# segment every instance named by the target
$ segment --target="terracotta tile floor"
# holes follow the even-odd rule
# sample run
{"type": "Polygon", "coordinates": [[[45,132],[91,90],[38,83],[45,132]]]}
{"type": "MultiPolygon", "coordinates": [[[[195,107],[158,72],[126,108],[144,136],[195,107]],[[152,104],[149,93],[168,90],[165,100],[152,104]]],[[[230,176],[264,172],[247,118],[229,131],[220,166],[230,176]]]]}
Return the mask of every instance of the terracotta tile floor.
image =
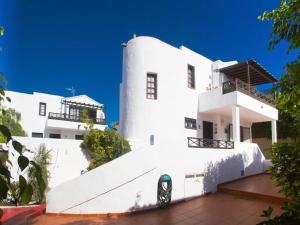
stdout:
{"type": "Polygon", "coordinates": [[[274,215],[278,214],[281,212],[279,204],[272,203],[256,200],[245,199],[222,193],[216,193],[188,201],[187,201],[172,205],[168,208],[143,212],[125,216],[121,216],[117,218],[102,219],[96,216],[87,216],[83,217],[75,216],[60,216],[46,215],[40,216],[32,220],[29,224],[50,225],[56,224],[73,225],[94,225],[98,224],[109,225],[182,225],[184,224],[189,225],[195,224],[200,225],[253,225],[263,220],[260,216],[261,211],[269,206],[274,207],[274,215]]]}
{"type": "Polygon", "coordinates": [[[271,179],[271,175],[267,173],[263,173],[265,174],[261,174],[234,181],[229,183],[220,185],[218,189],[223,189],[235,191],[241,191],[245,193],[250,193],[258,194],[262,196],[267,196],[279,199],[283,199],[284,196],[280,193],[279,194],[279,189],[275,184],[275,182],[271,179]]]}

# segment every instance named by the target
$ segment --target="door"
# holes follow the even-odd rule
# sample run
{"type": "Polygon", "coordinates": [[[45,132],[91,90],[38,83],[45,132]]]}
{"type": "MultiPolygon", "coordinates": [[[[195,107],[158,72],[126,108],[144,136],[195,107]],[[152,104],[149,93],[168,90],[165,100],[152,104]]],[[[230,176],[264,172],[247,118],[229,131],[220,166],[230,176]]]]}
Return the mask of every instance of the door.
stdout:
{"type": "Polygon", "coordinates": [[[212,122],[204,121],[203,122],[203,138],[206,139],[213,139],[213,124],[212,122]]]}
{"type": "Polygon", "coordinates": [[[248,127],[242,127],[241,125],[240,130],[240,141],[243,142],[250,142],[250,128],[248,127]]]}

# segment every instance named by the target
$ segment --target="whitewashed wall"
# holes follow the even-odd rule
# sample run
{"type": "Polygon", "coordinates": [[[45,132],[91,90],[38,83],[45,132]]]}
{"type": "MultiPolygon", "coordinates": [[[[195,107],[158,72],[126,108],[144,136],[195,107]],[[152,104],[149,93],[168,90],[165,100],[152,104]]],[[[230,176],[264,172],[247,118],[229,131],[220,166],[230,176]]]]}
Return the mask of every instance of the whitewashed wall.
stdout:
{"type": "Polygon", "coordinates": [[[169,45],[157,39],[149,37],[138,37],[130,40],[127,44],[127,47],[123,48],[123,73],[120,98],[120,129],[121,133],[130,139],[136,140],[138,146],[147,146],[150,142],[150,135],[154,135],[155,145],[165,143],[168,148],[163,150],[172,150],[173,145],[180,145],[183,150],[187,143],[186,136],[196,137],[198,130],[185,129],[184,124],[184,118],[187,117],[197,119],[198,113],[198,94],[205,91],[211,81],[211,65],[212,61],[190,50],[183,46],[179,49],[169,45]],[[146,99],[146,76],[148,72],[157,73],[158,91],[158,96],[157,100],[146,99]],[[188,88],[187,77],[187,66],[189,64],[195,67],[195,89],[188,88]],[[173,142],[176,138],[176,143],[173,142]]]}
{"type": "MultiPolygon", "coordinates": [[[[11,98],[11,102],[5,102],[5,107],[14,109],[21,114],[21,119],[20,123],[26,132],[28,137],[32,137],[32,132],[43,133],[45,137],[49,137],[50,133],[60,134],[62,139],[75,139],[75,134],[81,135],[87,131],[86,124],[78,122],[52,119],[48,119],[48,112],[63,113],[63,109],[61,107],[61,101],[64,97],[60,96],[36,92],[29,94],[10,91],[6,91],[6,95],[11,98]],[[39,103],[41,102],[46,103],[46,115],[44,116],[39,115],[39,103]]],[[[79,96],[75,96],[66,99],[79,102],[81,103],[94,104],[102,105],[85,95],[81,95],[79,96]]],[[[108,126],[106,125],[94,124],[94,128],[98,129],[103,130],[108,126]]],[[[105,118],[105,114],[102,110],[98,110],[97,113],[98,118],[105,118]]]]}
{"type": "Polygon", "coordinates": [[[172,196],[172,203],[182,199],[203,195],[209,192],[215,192],[217,189],[217,184],[236,179],[241,177],[241,171],[245,171],[245,176],[263,172],[263,167],[264,157],[256,144],[251,144],[239,143],[236,149],[229,150],[213,149],[186,149],[176,149],[173,154],[162,151],[163,146],[150,148],[137,151],[132,151],[110,162],[68,182],[62,184],[52,189],[47,195],[46,211],[49,213],[84,214],[119,213],[140,210],[157,206],[157,186],[160,176],[166,174],[170,175],[173,183],[172,196]],[[184,178],[189,174],[204,174],[204,176],[197,178],[184,178]]]}
{"type": "MultiPolygon", "coordinates": [[[[186,198],[202,195],[208,192],[213,192],[217,190],[217,184],[239,178],[244,172],[246,176],[263,172],[264,157],[257,145],[248,143],[235,143],[235,149],[202,149],[188,148],[187,137],[193,137],[202,136],[202,129],[193,130],[185,128],[184,121],[185,117],[197,119],[198,125],[205,119],[221,124],[221,115],[202,115],[199,106],[202,102],[210,104],[211,99],[199,99],[199,94],[206,92],[213,79],[212,68],[212,61],[184,47],[175,48],[157,39],[149,37],[137,37],[129,41],[123,49],[123,75],[120,87],[120,132],[128,138],[133,146],[133,151],[68,182],[62,184],[52,189],[47,195],[47,213],[68,213],[73,214],[114,213],[125,212],[154,207],[157,203],[157,184],[161,175],[166,174],[171,176],[173,183],[172,198],[173,202],[186,198]],[[147,73],[157,73],[158,96],[156,100],[146,99],[146,79],[147,73]],[[188,88],[187,79],[187,68],[188,64],[195,66],[195,89],[188,88]],[[205,174],[197,178],[185,178],[191,174],[205,174]],[[150,146],[150,135],[154,135],[154,145],[150,146]]],[[[220,131],[214,138],[222,138],[220,131]]],[[[250,126],[245,120],[240,124],[250,126]]],[[[221,83],[215,77],[214,83],[221,83]]],[[[224,127],[226,119],[224,115],[224,127]]],[[[219,129],[223,129],[220,124],[219,129]]]]}
{"type": "Polygon", "coordinates": [[[20,122],[23,128],[26,132],[29,137],[31,136],[32,132],[37,132],[44,133],[46,127],[45,127],[48,116],[48,112],[55,112],[60,113],[61,109],[60,110],[61,106],[60,102],[63,97],[54,95],[40,93],[34,92],[34,94],[29,94],[10,91],[6,91],[6,95],[11,98],[11,103],[7,102],[5,103],[5,107],[12,108],[21,113],[21,120],[20,122]],[[47,112],[45,116],[39,116],[39,102],[43,102],[47,103],[47,112]]]}
{"type": "MultiPolygon", "coordinates": [[[[70,180],[81,175],[81,171],[87,169],[89,162],[84,153],[80,147],[82,141],[78,140],[60,139],[39,138],[21,137],[13,137],[17,140],[24,145],[34,153],[25,152],[25,154],[29,159],[33,159],[36,151],[37,151],[40,144],[45,144],[46,148],[51,150],[51,164],[49,167],[50,174],[49,185],[49,189],[54,187],[70,180]]],[[[19,171],[14,167],[12,171],[12,178],[18,178],[18,174],[24,174],[19,171]]],[[[17,163],[17,159],[18,153],[14,156],[10,153],[10,160],[15,163],[17,163]]],[[[12,146],[9,147],[12,148],[12,146]]]]}

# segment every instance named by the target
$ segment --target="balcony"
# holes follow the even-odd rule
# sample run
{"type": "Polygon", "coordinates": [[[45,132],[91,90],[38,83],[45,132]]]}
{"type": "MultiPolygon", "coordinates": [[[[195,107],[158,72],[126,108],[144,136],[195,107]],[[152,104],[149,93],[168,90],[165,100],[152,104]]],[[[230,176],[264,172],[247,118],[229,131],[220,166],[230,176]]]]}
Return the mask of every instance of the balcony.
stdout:
{"type": "MultiPolygon", "coordinates": [[[[48,117],[48,119],[60,120],[65,121],[78,122],[82,123],[82,118],[76,115],[71,115],[63,113],[57,113],[49,112],[48,117]]],[[[92,120],[94,124],[102,125],[106,125],[106,121],[105,119],[97,118],[93,118],[95,119],[90,119],[92,120]]]]}
{"type": "Polygon", "coordinates": [[[256,88],[251,86],[247,83],[242,81],[243,80],[235,79],[231,79],[233,80],[229,80],[223,83],[223,94],[226,94],[235,91],[239,91],[256,99],[269,105],[274,107],[275,105],[275,100],[273,96],[271,95],[266,94],[257,90],[256,88]]]}
{"type": "Polygon", "coordinates": [[[188,137],[188,147],[191,148],[208,148],[225,149],[234,149],[234,142],[232,141],[227,141],[211,139],[199,138],[188,137]]]}

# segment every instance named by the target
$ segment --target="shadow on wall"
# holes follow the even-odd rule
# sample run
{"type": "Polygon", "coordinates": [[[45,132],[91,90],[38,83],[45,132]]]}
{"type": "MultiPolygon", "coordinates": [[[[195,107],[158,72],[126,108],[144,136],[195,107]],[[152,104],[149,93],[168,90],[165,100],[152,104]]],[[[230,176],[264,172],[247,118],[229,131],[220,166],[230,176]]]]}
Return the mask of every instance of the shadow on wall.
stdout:
{"type": "Polygon", "coordinates": [[[80,144],[81,151],[83,154],[86,160],[90,161],[91,159],[91,157],[89,151],[81,147],[81,146],[80,144]]]}
{"type": "Polygon", "coordinates": [[[248,176],[262,172],[263,167],[262,162],[262,156],[258,150],[253,154],[253,158],[250,164],[246,163],[251,159],[246,158],[241,154],[234,155],[220,161],[214,162],[216,163],[210,162],[207,164],[203,181],[203,193],[216,192],[218,184],[219,184],[234,180],[244,176],[248,176]]]}
{"type": "Polygon", "coordinates": [[[156,204],[148,204],[140,205],[140,202],[142,197],[140,192],[137,192],[135,202],[133,206],[128,209],[128,212],[132,212],[141,211],[147,209],[157,208],[159,206],[156,204]]]}

